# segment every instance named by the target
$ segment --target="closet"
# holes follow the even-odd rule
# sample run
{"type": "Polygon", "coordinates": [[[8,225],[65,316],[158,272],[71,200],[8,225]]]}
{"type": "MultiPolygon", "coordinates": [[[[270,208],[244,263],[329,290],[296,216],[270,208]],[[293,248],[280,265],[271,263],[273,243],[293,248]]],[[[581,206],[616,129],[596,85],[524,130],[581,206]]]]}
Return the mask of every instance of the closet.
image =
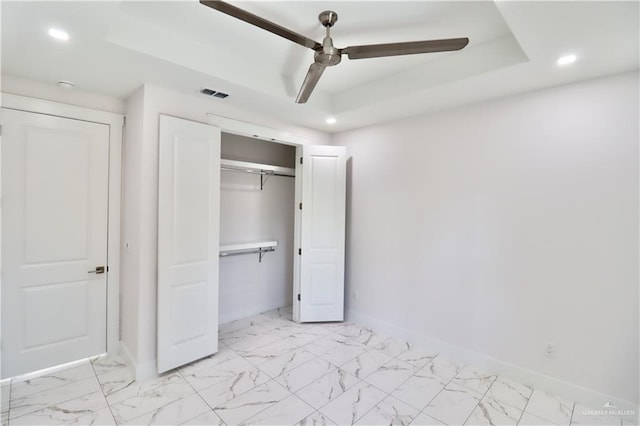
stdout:
{"type": "Polygon", "coordinates": [[[219,300],[219,322],[223,323],[283,306],[292,304],[293,284],[294,220],[296,147],[223,132],[221,138],[221,158],[219,300]]]}
{"type": "Polygon", "coordinates": [[[291,303],[294,320],[299,322],[342,321],[344,317],[344,264],[346,152],[344,147],[308,145],[299,137],[275,130],[215,116],[209,116],[209,125],[160,114],[159,153],[157,349],[158,372],[163,372],[217,352],[218,324],[291,303]]]}

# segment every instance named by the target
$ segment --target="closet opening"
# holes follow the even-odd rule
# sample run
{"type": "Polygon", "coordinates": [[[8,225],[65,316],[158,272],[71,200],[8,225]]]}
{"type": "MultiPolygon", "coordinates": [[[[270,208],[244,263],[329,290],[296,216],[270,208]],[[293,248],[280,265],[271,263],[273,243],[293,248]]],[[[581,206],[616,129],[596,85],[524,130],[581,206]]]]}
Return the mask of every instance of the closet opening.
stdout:
{"type": "Polygon", "coordinates": [[[159,135],[157,365],[160,373],[218,352],[218,325],[286,306],[294,322],[344,321],[344,264],[346,149],[342,146],[308,145],[303,138],[283,132],[215,116],[206,124],[160,114],[159,135]]]}
{"type": "Polygon", "coordinates": [[[281,307],[292,305],[294,275],[295,185],[296,146],[262,140],[222,131],[221,137],[220,212],[219,312],[219,323],[224,323],[281,307]]]}

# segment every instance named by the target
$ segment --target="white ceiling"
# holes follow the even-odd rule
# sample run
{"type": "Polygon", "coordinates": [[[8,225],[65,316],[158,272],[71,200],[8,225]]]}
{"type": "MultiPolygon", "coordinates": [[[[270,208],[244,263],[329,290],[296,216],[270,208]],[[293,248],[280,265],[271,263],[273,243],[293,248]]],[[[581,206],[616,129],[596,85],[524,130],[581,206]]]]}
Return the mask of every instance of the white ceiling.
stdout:
{"type": "Polygon", "coordinates": [[[172,2],[2,2],[2,74],[51,83],[70,79],[81,89],[125,99],[139,84],[150,83],[196,94],[204,86],[231,94],[226,100],[211,99],[211,103],[225,102],[298,124],[330,132],[339,131],[548,86],[638,69],[640,47],[638,2],[411,1],[406,2],[356,1],[284,1],[236,2],[238,6],[321,42],[324,32],[316,17],[321,10],[332,9],[340,16],[331,34],[337,47],[353,45],[469,36],[470,43],[463,51],[349,61],[345,56],[341,64],[326,70],[307,105],[294,104],[296,93],[313,58],[313,51],[192,1],[172,2]],[[49,27],[63,28],[71,35],[68,42],[53,40],[46,34],[49,27]],[[573,52],[579,57],[575,64],[560,69],[555,63],[558,56],[573,52]],[[331,127],[324,122],[331,115],[339,121],[331,127]]]}

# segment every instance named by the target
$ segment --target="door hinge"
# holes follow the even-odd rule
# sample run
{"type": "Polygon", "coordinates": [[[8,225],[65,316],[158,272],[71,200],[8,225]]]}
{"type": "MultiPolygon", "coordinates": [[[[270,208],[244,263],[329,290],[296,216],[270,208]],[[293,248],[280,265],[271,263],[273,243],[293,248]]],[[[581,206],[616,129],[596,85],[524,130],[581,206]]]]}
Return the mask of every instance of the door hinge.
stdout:
{"type": "Polygon", "coordinates": [[[300,164],[303,164],[303,157],[300,157],[300,164]]]}
{"type": "Polygon", "coordinates": [[[301,299],[301,297],[299,293],[297,296],[297,300],[300,301],[301,299]]]}
{"type": "Polygon", "coordinates": [[[123,118],[123,127],[126,127],[126,121],[127,117],[125,115],[123,118]]]}
{"type": "Polygon", "coordinates": [[[298,254],[301,255],[302,255],[302,250],[300,247],[298,250],[298,254]]]}
{"type": "Polygon", "coordinates": [[[302,203],[299,203],[299,209],[302,210],[302,203]]]}

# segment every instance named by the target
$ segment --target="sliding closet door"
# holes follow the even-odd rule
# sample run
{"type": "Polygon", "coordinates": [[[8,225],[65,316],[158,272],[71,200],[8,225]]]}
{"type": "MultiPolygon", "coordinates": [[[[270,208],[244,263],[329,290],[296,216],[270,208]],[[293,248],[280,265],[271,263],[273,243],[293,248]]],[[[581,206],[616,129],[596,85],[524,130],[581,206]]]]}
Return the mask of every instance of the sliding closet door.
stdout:
{"type": "Polygon", "coordinates": [[[204,124],[160,115],[159,154],[158,280],[157,321],[157,350],[158,372],[163,372],[217,352],[218,322],[219,202],[220,174],[220,129],[204,124]]]}
{"type": "Polygon", "coordinates": [[[302,181],[300,276],[299,319],[302,322],[340,321],[344,320],[344,281],[346,182],[346,148],[333,146],[303,146],[302,181]]]}

